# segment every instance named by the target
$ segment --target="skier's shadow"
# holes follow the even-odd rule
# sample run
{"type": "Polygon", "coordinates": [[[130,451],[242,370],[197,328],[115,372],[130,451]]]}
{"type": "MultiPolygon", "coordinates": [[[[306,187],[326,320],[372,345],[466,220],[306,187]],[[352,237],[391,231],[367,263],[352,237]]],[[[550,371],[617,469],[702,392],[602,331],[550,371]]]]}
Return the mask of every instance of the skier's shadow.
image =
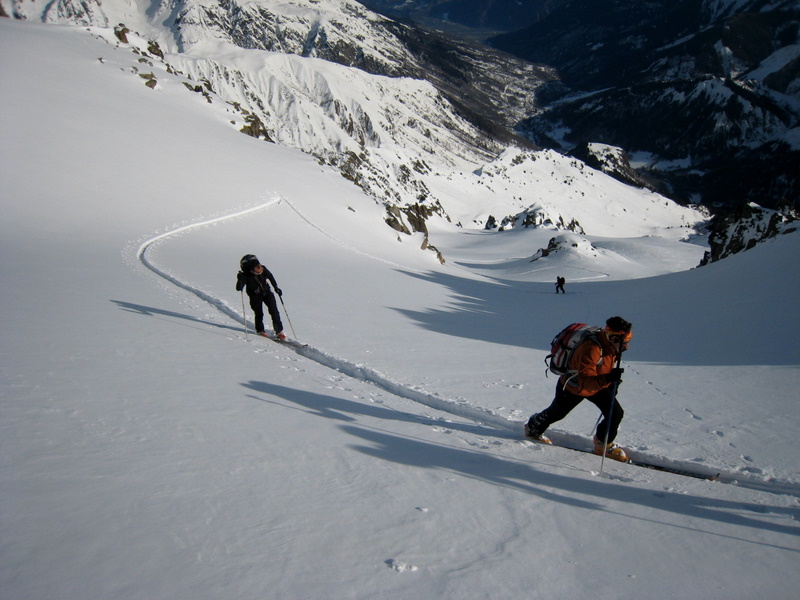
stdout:
{"type": "MultiPolygon", "coordinates": [[[[776,514],[787,515],[795,523],[800,516],[800,510],[791,507],[771,506],[704,497],[674,492],[655,492],[651,489],[639,489],[603,478],[572,477],[538,470],[529,461],[517,461],[488,452],[459,448],[352,425],[343,425],[342,429],[366,442],[352,447],[357,451],[376,458],[409,466],[461,474],[465,476],[575,506],[617,514],[636,519],[680,527],[686,526],[656,519],[654,511],[677,514],[694,519],[800,537],[800,528],[793,524],[784,525],[769,519],[776,514]],[[619,513],[610,508],[604,501],[639,505],[647,510],[644,514],[619,513]],[[742,513],[765,514],[763,520],[742,513]],[[578,496],[585,496],[593,500],[583,500],[578,496]]],[[[695,527],[690,529],[800,553],[800,549],[714,531],[695,527]]]]}
{"type": "Polygon", "coordinates": [[[170,319],[177,319],[210,326],[228,331],[241,332],[241,328],[208,320],[202,319],[178,312],[136,304],[130,302],[115,300],[110,300],[122,310],[136,314],[158,318],[166,317],[170,319]]]}
{"type": "MultiPolygon", "coordinates": [[[[359,417],[413,423],[472,434],[485,438],[517,439],[509,433],[477,424],[462,423],[433,419],[396,410],[384,405],[362,403],[330,395],[300,390],[270,383],[252,380],[241,385],[255,393],[251,397],[262,402],[288,406],[275,398],[297,405],[306,413],[343,422],[340,426],[343,431],[360,440],[351,449],[369,456],[407,466],[452,473],[576,507],[619,514],[608,506],[607,502],[636,504],[648,510],[642,515],[624,513],[626,517],[679,527],[683,525],[656,520],[654,511],[678,514],[696,519],[796,536],[800,536],[800,528],[794,525],[783,525],[769,520],[770,514],[786,514],[794,521],[800,519],[800,510],[777,506],[768,506],[669,492],[655,492],[650,489],[639,489],[604,478],[574,477],[538,470],[533,461],[519,460],[499,455],[489,449],[476,450],[394,433],[359,422],[359,417]],[[757,519],[756,514],[766,514],[765,520],[757,519]]],[[[800,552],[796,549],[741,537],[744,541],[800,552]]],[[[729,533],[717,533],[707,528],[706,533],[735,538],[729,533]]]]}
{"type": "Polygon", "coordinates": [[[393,409],[382,404],[357,402],[334,396],[296,389],[261,381],[250,381],[241,385],[259,394],[249,396],[263,402],[276,402],[271,397],[278,397],[300,406],[310,414],[336,420],[354,423],[358,421],[359,416],[386,420],[401,421],[463,432],[484,437],[499,437],[510,438],[507,432],[502,432],[476,423],[461,423],[448,420],[436,419],[412,414],[393,409]]]}

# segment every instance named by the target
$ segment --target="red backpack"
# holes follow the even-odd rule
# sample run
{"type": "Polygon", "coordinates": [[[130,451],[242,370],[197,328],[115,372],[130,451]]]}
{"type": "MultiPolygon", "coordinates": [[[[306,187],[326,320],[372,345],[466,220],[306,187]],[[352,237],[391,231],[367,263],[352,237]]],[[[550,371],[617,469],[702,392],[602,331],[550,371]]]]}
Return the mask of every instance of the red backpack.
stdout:
{"type": "Polygon", "coordinates": [[[595,343],[599,343],[596,338],[597,334],[604,330],[602,327],[592,326],[582,323],[574,323],[566,327],[555,336],[551,343],[551,353],[545,358],[545,362],[548,366],[550,371],[560,376],[570,374],[568,367],[569,362],[574,350],[580,343],[586,339],[594,339],[595,343]]]}

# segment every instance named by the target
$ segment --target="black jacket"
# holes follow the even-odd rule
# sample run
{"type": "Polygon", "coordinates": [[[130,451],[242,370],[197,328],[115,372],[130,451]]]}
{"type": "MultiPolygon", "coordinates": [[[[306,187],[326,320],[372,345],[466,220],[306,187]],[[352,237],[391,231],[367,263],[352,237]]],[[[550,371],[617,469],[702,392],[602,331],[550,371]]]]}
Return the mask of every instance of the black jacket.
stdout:
{"type": "Polygon", "coordinates": [[[249,297],[261,298],[271,294],[269,283],[271,283],[273,288],[280,297],[282,293],[278,287],[275,278],[265,266],[261,274],[238,272],[237,277],[236,290],[240,291],[244,289],[249,297]]]}

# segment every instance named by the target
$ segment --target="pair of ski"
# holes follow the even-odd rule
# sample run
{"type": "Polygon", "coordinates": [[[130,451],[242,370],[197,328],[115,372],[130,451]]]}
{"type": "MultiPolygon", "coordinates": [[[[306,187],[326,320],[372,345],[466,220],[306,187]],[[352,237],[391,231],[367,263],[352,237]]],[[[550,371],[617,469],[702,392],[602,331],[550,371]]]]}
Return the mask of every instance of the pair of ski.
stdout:
{"type": "MultiPolygon", "coordinates": [[[[714,481],[719,478],[720,473],[712,474],[689,470],[678,467],[671,466],[628,457],[626,460],[619,460],[607,455],[607,458],[635,466],[679,475],[703,480],[714,481]]],[[[599,456],[594,451],[556,443],[546,437],[547,441],[539,440],[526,436],[527,440],[540,445],[559,447],[578,452],[599,456]]]]}

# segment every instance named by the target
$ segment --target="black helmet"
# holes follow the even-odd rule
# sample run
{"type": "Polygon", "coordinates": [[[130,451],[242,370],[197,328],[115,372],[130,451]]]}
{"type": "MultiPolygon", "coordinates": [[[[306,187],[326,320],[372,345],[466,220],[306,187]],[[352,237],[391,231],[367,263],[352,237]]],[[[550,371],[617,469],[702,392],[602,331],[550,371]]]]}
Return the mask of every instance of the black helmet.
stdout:
{"type": "Polygon", "coordinates": [[[251,271],[254,267],[260,264],[259,260],[255,255],[251,254],[247,254],[241,258],[240,263],[240,267],[243,272],[247,273],[251,271]]]}

